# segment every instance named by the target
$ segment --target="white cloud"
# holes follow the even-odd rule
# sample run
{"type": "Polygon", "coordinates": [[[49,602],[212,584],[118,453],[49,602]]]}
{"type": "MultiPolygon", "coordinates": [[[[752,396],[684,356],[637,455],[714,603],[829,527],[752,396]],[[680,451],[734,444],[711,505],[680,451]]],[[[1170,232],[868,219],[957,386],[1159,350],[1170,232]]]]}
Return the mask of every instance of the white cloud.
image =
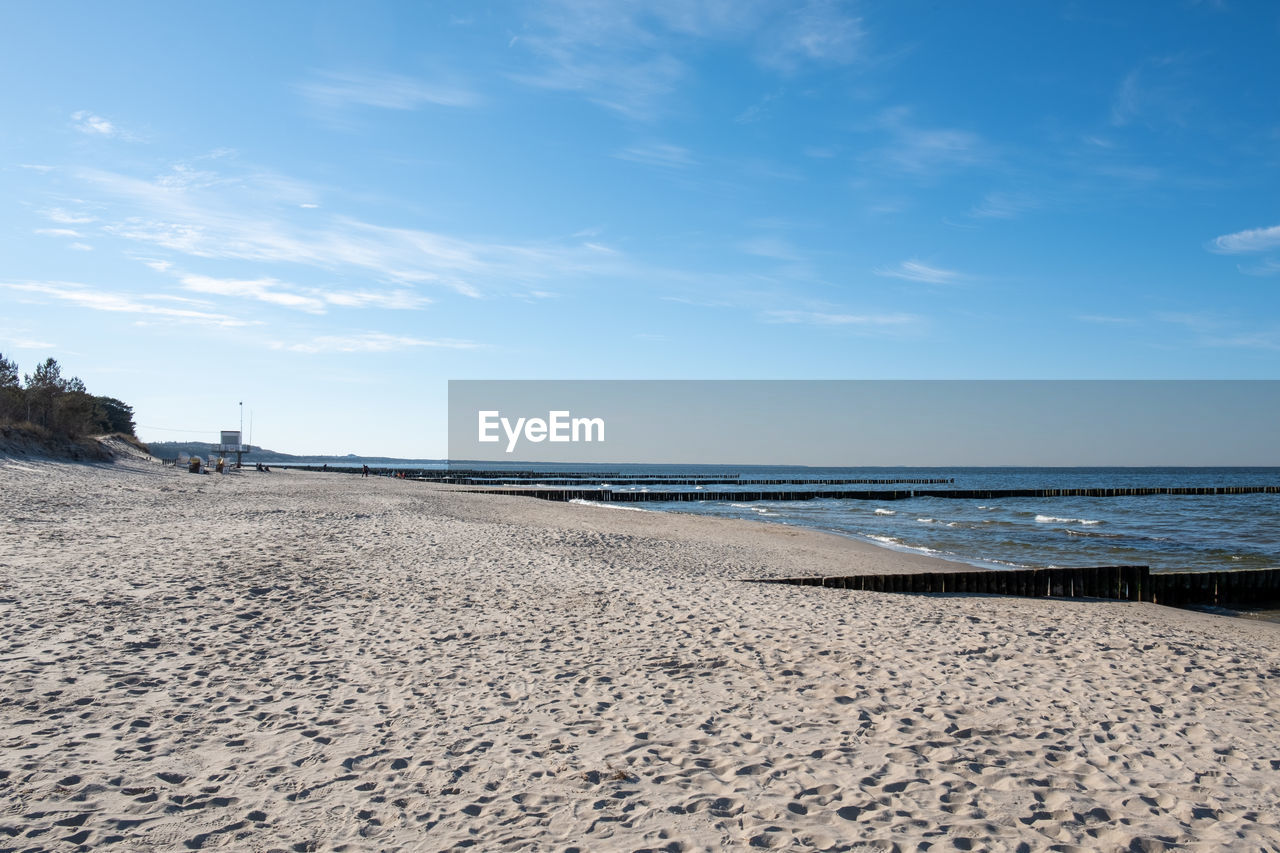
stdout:
{"type": "Polygon", "coordinates": [[[351,106],[361,106],[397,110],[415,110],[427,105],[462,107],[474,105],[479,100],[476,94],[463,88],[447,84],[431,83],[402,75],[366,72],[325,72],[298,87],[303,95],[313,102],[330,109],[339,109],[351,106]]]}
{"type": "Polygon", "coordinates": [[[1218,237],[1212,243],[1212,250],[1223,253],[1244,253],[1264,251],[1275,248],[1280,247],[1280,225],[1241,231],[1218,237]]]}
{"type": "MultiPolygon", "coordinates": [[[[407,286],[427,284],[448,288],[468,296],[479,296],[484,285],[496,287],[512,280],[554,280],[568,275],[601,271],[605,265],[617,267],[617,256],[583,247],[539,244],[519,245],[475,241],[409,228],[383,226],[335,215],[300,214],[293,203],[280,204],[276,179],[263,182],[255,175],[201,187],[172,187],[109,172],[83,170],[78,175],[115,199],[123,210],[103,227],[108,232],[127,239],[158,246],[193,257],[294,264],[326,270],[359,273],[365,282],[373,273],[374,285],[360,289],[376,293],[379,284],[389,286],[392,292],[403,292],[407,286]]],[[[286,195],[298,191],[291,182],[284,181],[286,195]]]]}
{"type": "Polygon", "coordinates": [[[874,270],[877,275],[921,283],[940,284],[951,284],[956,283],[966,278],[963,274],[955,271],[930,266],[914,260],[907,260],[894,267],[881,267],[874,270]]]}
{"type": "Polygon", "coordinates": [[[323,292],[322,297],[327,303],[343,307],[373,307],[394,310],[410,310],[420,308],[430,304],[432,300],[405,290],[386,292],[350,291],[323,292]]]}
{"type": "Polygon", "coordinates": [[[800,8],[787,8],[780,20],[769,25],[770,38],[762,45],[760,56],[765,63],[787,70],[793,70],[802,63],[807,62],[828,65],[848,64],[858,58],[865,35],[861,19],[849,13],[844,4],[830,0],[812,0],[800,8]]]}
{"type": "Polygon", "coordinates": [[[107,136],[116,136],[120,134],[119,130],[111,121],[87,111],[76,111],[71,117],[74,127],[83,133],[107,136]]]}
{"type": "Polygon", "coordinates": [[[270,278],[250,280],[220,279],[203,275],[187,274],[180,278],[183,288],[193,292],[250,299],[278,306],[316,314],[326,313],[328,306],[355,308],[372,307],[397,310],[410,310],[420,308],[430,303],[429,299],[405,290],[386,292],[352,291],[327,291],[322,289],[301,287],[270,278]]]}
{"type": "Polygon", "coordinates": [[[922,175],[944,170],[976,165],[989,159],[988,147],[978,134],[964,130],[949,128],[924,128],[914,125],[910,120],[910,109],[899,107],[884,111],[876,124],[892,136],[891,144],[875,153],[876,158],[886,165],[903,172],[922,175]]]}
{"type": "Polygon", "coordinates": [[[792,310],[776,310],[765,312],[762,316],[767,322],[793,324],[803,324],[825,326],[847,326],[873,328],[898,328],[917,324],[922,320],[919,316],[905,313],[887,314],[855,314],[792,310]]]}
{"type": "Polygon", "coordinates": [[[93,246],[80,242],[74,242],[68,247],[77,251],[93,251],[93,246]]]}
{"type": "Polygon", "coordinates": [[[537,88],[581,94],[592,102],[633,119],[650,119],[660,111],[659,104],[663,97],[675,90],[687,72],[684,63],[666,54],[628,61],[605,52],[592,56],[582,56],[577,49],[571,50],[541,39],[529,38],[524,42],[536,46],[553,64],[540,72],[511,75],[516,82],[537,88]]]}
{"type": "Polygon", "coordinates": [[[323,300],[281,289],[281,282],[269,278],[252,280],[217,279],[201,275],[185,275],[180,279],[184,288],[193,292],[252,299],[279,306],[318,314],[325,312],[325,304],[323,300]]]}
{"type": "Polygon", "coordinates": [[[669,144],[653,142],[629,147],[615,154],[616,158],[651,166],[681,169],[694,165],[696,162],[687,148],[669,144]]]}
{"type": "Polygon", "coordinates": [[[64,224],[84,224],[96,221],[94,217],[83,214],[73,213],[67,211],[61,208],[52,208],[42,212],[44,216],[52,221],[64,224]]]}
{"type": "Polygon", "coordinates": [[[48,298],[68,303],[77,307],[98,311],[147,315],[169,318],[175,321],[227,327],[252,325],[250,322],[226,315],[180,308],[173,308],[152,304],[158,297],[147,295],[138,296],[97,290],[80,284],[61,282],[26,282],[1,284],[0,286],[16,292],[48,298]]]}
{"type": "Polygon", "coordinates": [[[678,92],[690,70],[680,56],[702,51],[701,42],[737,42],[762,65],[790,73],[811,64],[826,65],[850,63],[859,56],[864,36],[860,19],[848,11],[848,4],[834,0],[814,0],[800,5],[788,0],[656,0],[644,3],[620,3],[609,0],[555,0],[538,6],[534,21],[509,46],[528,49],[535,61],[535,69],[510,76],[528,86],[576,94],[633,119],[650,119],[664,112],[666,98],[678,92]]]}
{"type": "Polygon", "coordinates": [[[34,233],[39,235],[61,237],[67,237],[78,238],[82,236],[79,232],[73,229],[57,228],[46,228],[44,229],[35,229],[34,233]]]}
{"type": "Polygon", "coordinates": [[[273,349],[310,354],[326,353],[386,352],[417,348],[475,349],[480,345],[466,340],[446,339],[433,340],[375,332],[352,335],[317,336],[307,341],[292,343],[274,341],[269,344],[273,349]]]}

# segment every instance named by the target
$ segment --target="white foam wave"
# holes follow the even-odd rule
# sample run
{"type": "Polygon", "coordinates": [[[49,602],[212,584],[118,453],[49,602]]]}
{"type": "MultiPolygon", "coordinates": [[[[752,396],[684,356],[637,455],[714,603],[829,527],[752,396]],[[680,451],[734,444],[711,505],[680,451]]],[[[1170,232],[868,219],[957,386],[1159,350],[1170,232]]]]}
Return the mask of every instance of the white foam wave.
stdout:
{"type": "Polygon", "coordinates": [[[657,512],[654,510],[650,510],[628,505],[609,502],[602,502],[586,500],[587,499],[574,498],[568,502],[574,504],[606,508],[620,510],[644,512],[657,512]]]}
{"type": "Polygon", "coordinates": [[[874,509],[874,514],[882,516],[892,516],[897,514],[896,511],[880,508],[874,509]]]}
{"type": "Polygon", "coordinates": [[[1078,523],[1082,525],[1095,525],[1103,523],[1100,520],[1065,518],[1046,515],[1035,515],[1035,523],[1056,523],[1067,524],[1078,523]]]}

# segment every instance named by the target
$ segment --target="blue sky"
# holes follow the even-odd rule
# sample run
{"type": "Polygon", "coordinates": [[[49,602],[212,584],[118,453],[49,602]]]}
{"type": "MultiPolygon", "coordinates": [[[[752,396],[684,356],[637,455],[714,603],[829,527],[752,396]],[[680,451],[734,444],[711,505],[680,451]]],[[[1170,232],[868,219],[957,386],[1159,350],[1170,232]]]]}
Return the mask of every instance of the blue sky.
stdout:
{"type": "Polygon", "coordinates": [[[576,2],[544,3],[0,4],[0,350],[27,371],[50,354],[93,389],[133,403],[144,439],[209,439],[252,409],[255,443],[296,452],[444,455],[447,379],[694,378],[1280,378],[1280,9],[1274,3],[1100,3],[576,2]]]}

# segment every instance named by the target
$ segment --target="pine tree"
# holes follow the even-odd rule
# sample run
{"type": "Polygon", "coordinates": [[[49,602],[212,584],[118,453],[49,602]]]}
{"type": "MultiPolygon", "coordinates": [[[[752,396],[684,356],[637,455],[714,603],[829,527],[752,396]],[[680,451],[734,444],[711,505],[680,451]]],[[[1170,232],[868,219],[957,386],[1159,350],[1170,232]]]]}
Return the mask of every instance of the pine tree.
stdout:
{"type": "Polygon", "coordinates": [[[18,363],[6,359],[0,352],[0,420],[26,420],[26,415],[22,389],[19,382],[18,363]]]}

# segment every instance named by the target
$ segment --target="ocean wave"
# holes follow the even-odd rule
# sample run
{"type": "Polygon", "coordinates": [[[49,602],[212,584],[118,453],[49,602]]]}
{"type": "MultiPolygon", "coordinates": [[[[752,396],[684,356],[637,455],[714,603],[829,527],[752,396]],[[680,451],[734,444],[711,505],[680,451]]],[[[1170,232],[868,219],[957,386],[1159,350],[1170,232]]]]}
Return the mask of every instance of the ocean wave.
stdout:
{"type": "Polygon", "coordinates": [[[650,510],[639,507],[609,502],[602,502],[594,501],[578,498],[572,498],[569,503],[574,504],[606,508],[619,510],[643,512],[657,512],[657,510],[650,510]]]}
{"type": "Polygon", "coordinates": [[[1037,514],[1035,517],[1035,523],[1054,523],[1067,524],[1078,523],[1082,525],[1097,525],[1103,523],[1099,520],[1073,518],[1066,518],[1037,514]]]}
{"type": "Polygon", "coordinates": [[[889,516],[896,515],[896,511],[880,508],[878,508],[873,511],[875,515],[885,516],[889,516]]]}

